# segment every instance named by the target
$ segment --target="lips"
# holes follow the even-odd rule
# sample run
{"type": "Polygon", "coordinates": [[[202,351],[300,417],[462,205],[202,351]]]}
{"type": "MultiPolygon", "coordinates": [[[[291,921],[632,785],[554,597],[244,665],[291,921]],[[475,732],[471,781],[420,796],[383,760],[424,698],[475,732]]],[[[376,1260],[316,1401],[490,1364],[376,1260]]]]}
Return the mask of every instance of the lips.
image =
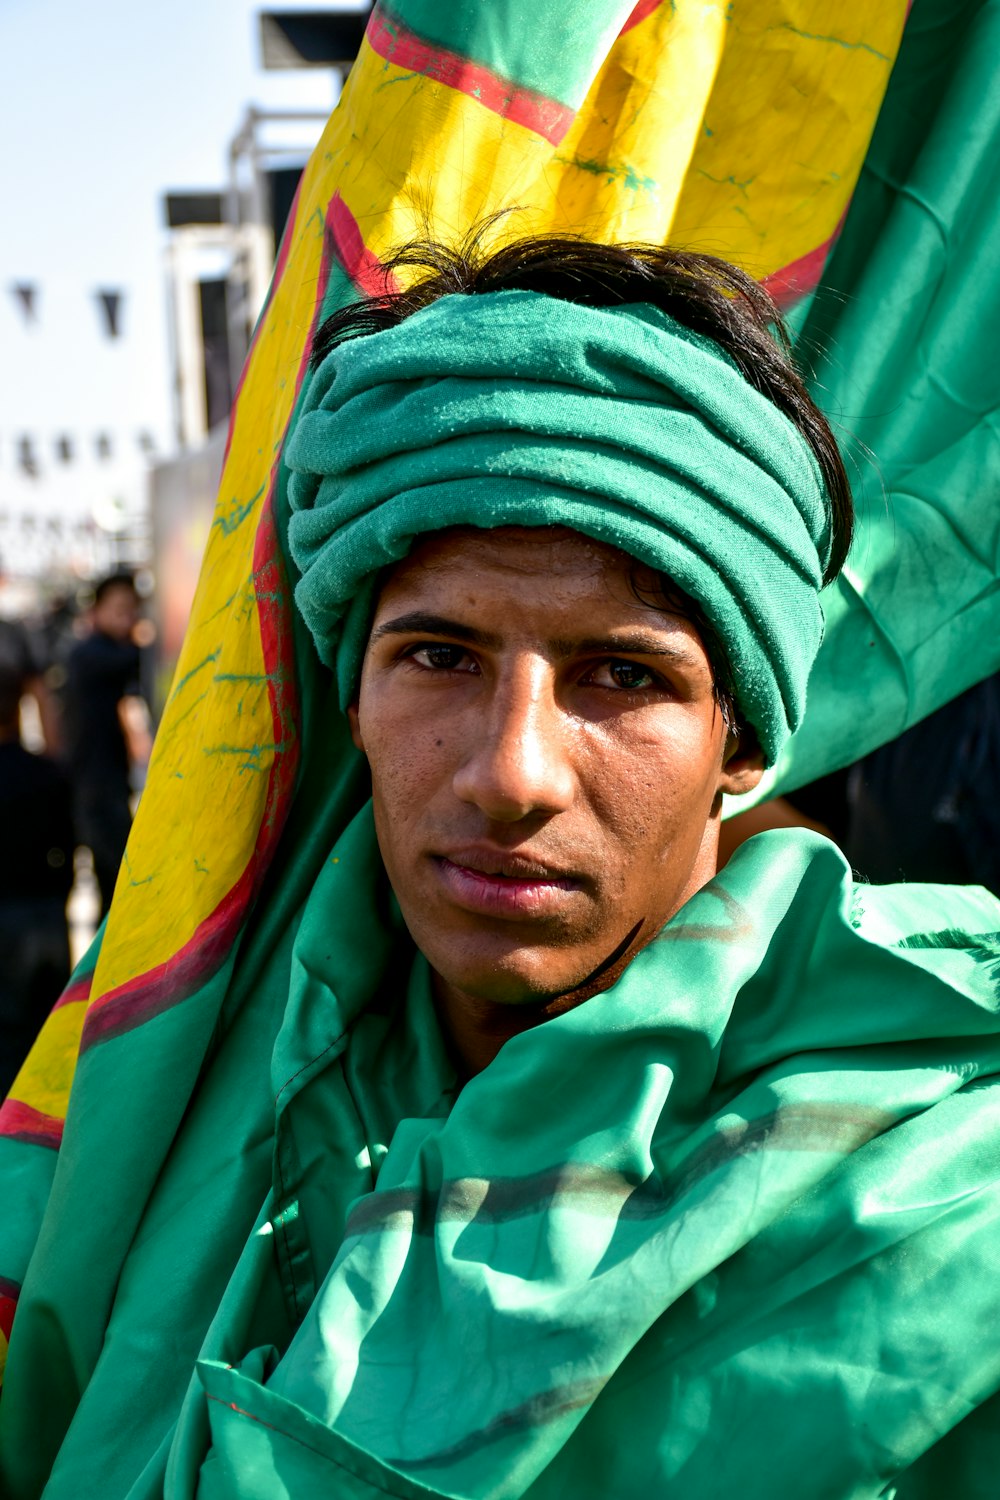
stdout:
{"type": "Polygon", "coordinates": [[[571,872],[520,853],[479,846],[468,846],[451,850],[438,856],[459,867],[486,876],[528,881],[580,883],[571,872]]]}
{"type": "Polygon", "coordinates": [[[572,903],[583,886],[579,877],[523,855],[479,848],[453,850],[433,857],[439,878],[449,898],[458,906],[473,913],[510,918],[539,917],[557,915],[572,903]]]}

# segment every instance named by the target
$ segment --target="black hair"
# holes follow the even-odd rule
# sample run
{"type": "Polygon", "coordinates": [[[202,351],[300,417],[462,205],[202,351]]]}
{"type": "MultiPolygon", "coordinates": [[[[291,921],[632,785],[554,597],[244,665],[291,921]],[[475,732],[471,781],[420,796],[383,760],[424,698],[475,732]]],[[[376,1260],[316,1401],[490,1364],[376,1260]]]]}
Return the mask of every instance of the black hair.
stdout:
{"type": "Polygon", "coordinates": [[[115,588],[124,587],[128,588],[133,594],[137,594],[134,576],[129,571],[120,570],[102,578],[95,586],[93,592],[93,601],[95,605],[99,605],[107,594],[115,588]]]}
{"type": "MultiPolygon", "coordinates": [[[[484,246],[493,218],[472,231],[458,248],[424,240],[399,249],[384,264],[386,290],[337,310],[318,329],[312,352],[313,367],[344,340],[386,330],[446,294],[476,295],[509,290],[528,290],[580,304],[601,307],[635,303],[653,304],[689,330],[712,340],[732,361],[753,388],[770,400],[798,429],[816,457],[829,505],[831,549],[822,582],[829,583],[841,570],[850,546],[855,516],[849,481],[834,435],[794,365],[788,336],[771,296],[744,271],[715,256],[650,244],[600,244],[579,237],[537,236],[516,241],[491,251],[484,246]],[[404,291],[392,289],[398,271],[417,275],[404,291]]],[[[701,634],[716,677],[716,691],[728,728],[736,731],[734,684],[723,645],[697,603],[683,595],[669,578],[661,578],[652,590],[637,567],[632,589],[644,603],[663,604],[687,617],[701,634]]]]}

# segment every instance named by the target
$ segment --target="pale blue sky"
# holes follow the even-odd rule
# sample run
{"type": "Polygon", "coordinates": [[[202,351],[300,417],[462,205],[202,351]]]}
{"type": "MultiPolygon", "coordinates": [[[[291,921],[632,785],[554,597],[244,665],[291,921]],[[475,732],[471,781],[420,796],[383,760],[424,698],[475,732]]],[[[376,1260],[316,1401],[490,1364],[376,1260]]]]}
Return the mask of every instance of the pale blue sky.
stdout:
{"type": "MultiPolygon", "coordinates": [[[[0,510],[22,486],[12,460],[14,436],[22,430],[37,433],[47,463],[53,435],[64,430],[86,441],[99,428],[123,432],[151,429],[164,449],[173,442],[160,196],[168,189],[222,187],[227,173],[227,147],[248,106],[330,110],[335,78],[324,69],[265,73],[259,65],[257,2],[235,0],[0,0],[0,510]],[[115,344],[103,340],[92,293],[97,286],[120,287],[126,294],[123,338],[115,344]],[[18,281],[39,285],[39,324],[27,330],[8,287],[18,281]]],[[[46,476],[32,488],[40,504],[57,503],[57,488],[71,482],[68,473],[46,476]]],[[[75,480],[87,480],[81,463],[75,480]]]]}

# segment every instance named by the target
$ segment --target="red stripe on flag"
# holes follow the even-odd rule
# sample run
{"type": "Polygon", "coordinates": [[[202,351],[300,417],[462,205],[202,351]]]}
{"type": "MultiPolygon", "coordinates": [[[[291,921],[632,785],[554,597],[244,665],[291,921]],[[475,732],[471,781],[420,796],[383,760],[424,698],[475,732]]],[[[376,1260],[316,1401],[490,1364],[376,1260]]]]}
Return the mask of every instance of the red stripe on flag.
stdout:
{"type": "Polygon", "coordinates": [[[271,858],[287,812],[298,761],[297,708],[292,642],[283,564],[264,552],[267,545],[277,546],[272,515],[273,488],[265,504],[255,541],[254,576],[275,738],[275,752],[269,772],[264,810],[256,847],[238,881],[186,944],[165,963],[100,996],[88,1009],[80,1044],[81,1054],[90,1047],[131,1030],[193,995],[223,962],[236,937],[271,858]]]}
{"type": "MultiPolygon", "coordinates": [[[[276,750],[270,769],[263,816],[254,852],[236,884],[183,947],[165,963],[99,997],[87,1012],[80,1052],[137,1027],[193,995],[225,959],[273,855],[289,807],[298,761],[298,706],[288,585],[273,516],[273,495],[281,454],[272,466],[270,490],[255,534],[253,572],[276,750]]],[[[296,401],[306,374],[330,274],[331,254],[336,244],[335,223],[353,225],[358,244],[363,244],[354,219],[336,194],[327,211],[328,242],[318,276],[311,330],[304,347],[296,379],[296,401]]]]}
{"type": "MultiPolygon", "coordinates": [[[[84,1024],[80,1045],[81,1054],[93,1045],[130,1030],[192,995],[224,960],[238,931],[254,887],[258,852],[256,848],[239,880],[184,946],[165,963],[100,996],[90,1007],[84,1024]]],[[[262,827],[267,828],[267,811],[262,827]]]]}
{"type": "Polygon", "coordinates": [[[92,971],[70,982],[53,1007],[53,1011],[58,1010],[68,1004],[89,1000],[93,979],[93,971],[92,971]]]}
{"type": "Polygon", "coordinates": [[[337,190],[330,201],[327,211],[327,223],[333,248],[341,265],[357,289],[365,296],[377,296],[400,289],[391,274],[387,274],[377,256],[366,247],[357,221],[337,190]]]}
{"type": "Polygon", "coordinates": [[[0,1276],[0,1330],[9,1343],[14,1315],[20,1290],[19,1284],[0,1276]]]}
{"type": "Polygon", "coordinates": [[[832,235],[816,248],[764,278],[761,284],[782,311],[787,310],[815,289],[821,279],[828,257],[841,232],[847,213],[846,207],[832,235]]]}
{"type": "Polygon", "coordinates": [[[45,1114],[29,1105],[9,1096],[0,1107],[0,1138],[58,1149],[63,1136],[64,1120],[45,1114]]]}
{"type": "Polygon", "coordinates": [[[663,0],[639,0],[621,30],[620,35],[623,35],[638,25],[661,7],[663,0]]]}
{"type": "Polygon", "coordinates": [[[504,78],[487,67],[446,48],[426,42],[379,6],[373,13],[366,32],[368,44],[376,54],[398,68],[431,78],[473,99],[485,108],[530,130],[556,146],[562,141],[574,120],[576,111],[554,99],[504,78]]]}

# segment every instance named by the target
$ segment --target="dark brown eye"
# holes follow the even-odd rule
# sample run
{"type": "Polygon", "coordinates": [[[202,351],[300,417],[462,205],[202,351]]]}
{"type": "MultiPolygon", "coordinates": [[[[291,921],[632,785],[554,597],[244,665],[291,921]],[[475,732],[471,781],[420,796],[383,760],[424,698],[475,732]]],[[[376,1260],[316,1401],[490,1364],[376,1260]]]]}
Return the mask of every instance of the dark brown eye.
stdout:
{"type": "Polygon", "coordinates": [[[409,658],[426,669],[442,671],[460,669],[464,664],[467,671],[470,666],[467,650],[459,646],[443,643],[425,643],[411,649],[408,653],[409,658]]]}
{"type": "Polygon", "coordinates": [[[616,689],[622,691],[642,691],[658,685],[658,680],[654,673],[640,664],[626,660],[610,660],[597,666],[591,674],[591,680],[596,686],[616,689]]]}

